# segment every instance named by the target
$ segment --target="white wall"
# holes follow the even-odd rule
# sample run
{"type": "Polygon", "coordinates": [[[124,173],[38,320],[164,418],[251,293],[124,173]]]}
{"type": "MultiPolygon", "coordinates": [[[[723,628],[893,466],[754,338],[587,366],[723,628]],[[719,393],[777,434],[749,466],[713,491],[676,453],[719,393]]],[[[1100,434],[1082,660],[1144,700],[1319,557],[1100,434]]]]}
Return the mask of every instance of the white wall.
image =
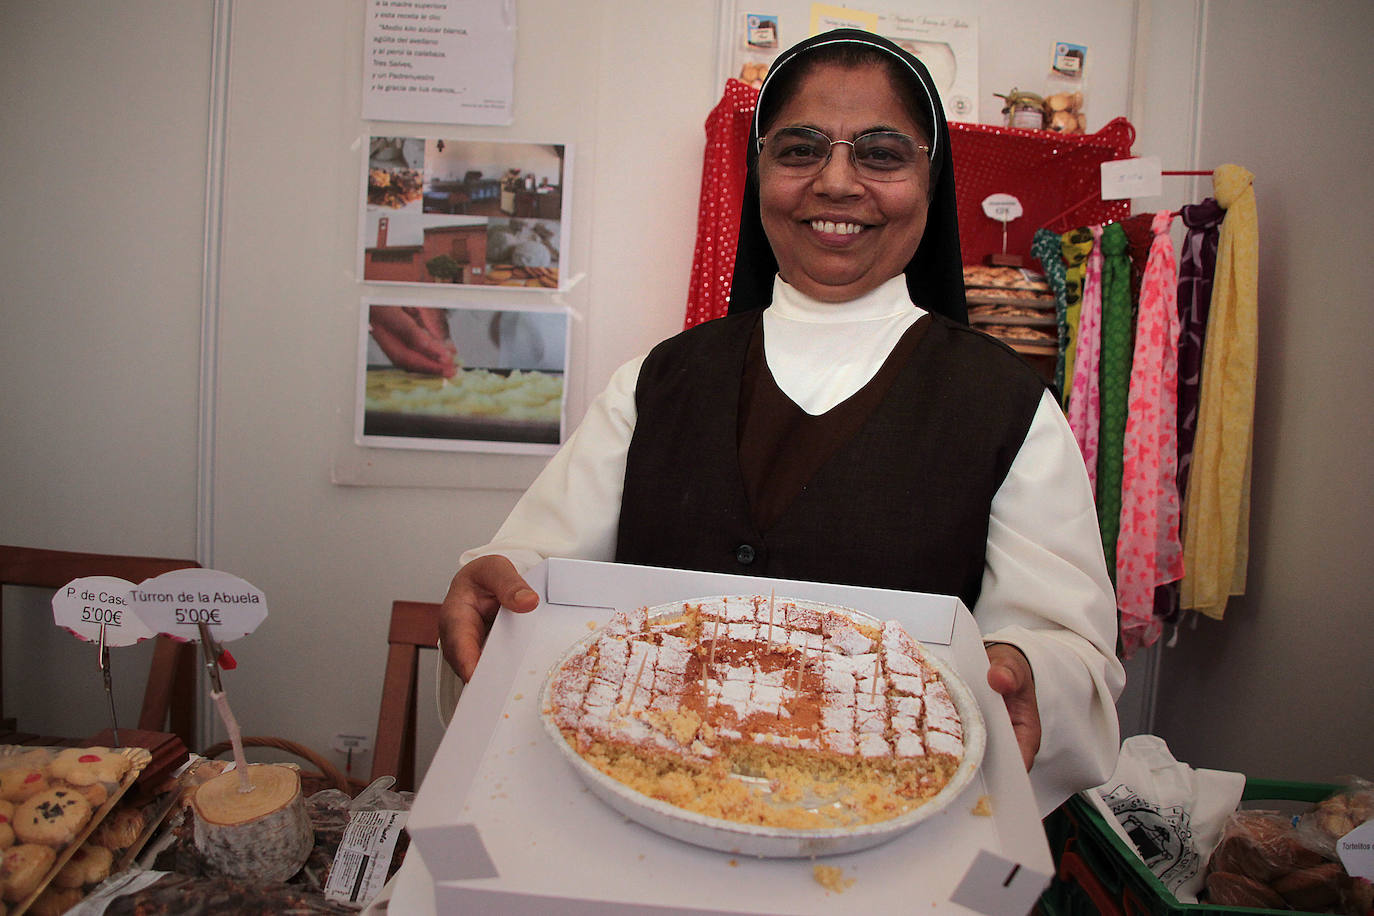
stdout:
{"type": "MultiPolygon", "coordinates": [[[[210,10],[208,4],[123,3],[115,14],[104,2],[0,3],[0,175],[0,354],[0,543],[191,558],[195,552],[203,201],[205,177],[210,10]]],[[[22,726],[47,733],[84,734],[108,724],[94,651],[53,628],[46,595],[30,589],[5,595],[4,646],[5,714],[20,716],[22,726]],[[71,730],[47,731],[66,722],[71,730]]],[[[136,717],[148,653],[138,647],[119,653],[112,664],[124,691],[120,721],[129,725],[136,717]]]]}
{"type": "MultiPolygon", "coordinates": [[[[239,717],[251,731],[288,736],[324,748],[334,732],[372,733],[381,681],[388,607],[393,598],[435,600],[442,597],[462,549],[488,539],[542,461],[511,456],[432,454],[359,449],[350,444],[359,299],[365,290],[353,278],[359,186],[358,142],[372,126],[359,119],[363,4],[295,3],[241,0],[235,4],[226,198],[214,563],[256,582],[269,596],[273,616],[241,647],[239,717]]],[[[714,31],[700,26],[703,4],[668,7],[541,3],[520,6],[515,123],[511,128],[401,127],[428,136],[566,142],[572,149],[573,237],[570,270],[585,277],[561,299],[575,311],[570,416],[581,417],[587,387],[599,388],[616,365],[680,327],[693,241],[703,115],[712,102],[706,74],[714,31]],[[608,60],[643,59],[642,35],[649,29],[682,37],[679,54],[655,62],[656,82],[629,78],[630,68],[602,66],[608,60]]],[[[482,304],[543,300],[535,295],[488,293],[482,304]]],[[[452,290],[406,289],[406,298],[452,295],[452,290]]]]}
{"type": "MultiPolygon", "coordinates": [[[[0,166],[25,180],[0,182],[0,296],[7,324],[0,341],[1,477],[10,482],[0,506],[0,543],[184,555],[207,543],[205,562],[248,578],[268,594],[272,617],[234,649],[242,664],[225,682],[245,732],[288,737],[325,750],[335,732],[371,733],[375,725],[390,600],[440,598],[461,549],[487,539],[541,463],[538,458],[356,449],[351,430],[359,286],[354,277],[360,144],[373,126],[360,120],[362,2],[235,0],[233,5],[212,461],[206,463],[214,512],[197,517],[196,441],[201,255],[212,5],[127,0],[115,15],[96,0],[0,5],[0,166]]],[[[1096,81],[1089,108],[1097,124],[1112,110],[1138,115],[1139,148],[1181,168],[1199,145],[1207,163],[1229,155],[1260,173],[1266,290],[1260,437],[1256,465],[1256,574],[1233,619],[1166,656],[1160,722],[1171,742],[1213,764],[1261,765],[1265,773],[1311,776],[1353,744],[1332,715],[1299,758],[1244,735],[1230,723],[1283,707],[1276,683],[1260,711],[1239,686],[1273,670],[1290,636],[1313,658],[1344,652],[1312,689],[1369,700],[1353,666],[1369,643],[1332,638],[1361,604],[1370,581],[1357,562],[1369,543],[1354,494],[1369,493],[1368,464],[1346,459],[1346,435],[1369,402],[1368,379],[1352,360],[1357,334],[1335,341],[1312,316],[1339,315],[1353,329],[1366,299],[1329,266],[1369,249],[1367,232],[1351,247],[1319,221],[1352,181],[1368,197],[1330,126],[1359,112],[1340,66],[1352,59],[1369,17],[1343,4],[1275,4],[1263,24],[1234,24],[1242,5],[1192,0],[1105,4],[1092,21],[1097,66],[1121,68],[1121,79],[1096,81]],[[1253,49],[1280,45],[1295,47],[1293,78],[1257,103],[1224,87],[1270,80],[1253,49]],[[1198,10],[1209,9],[1202,143],[1193,142],[1198,10]],[[1313,571],[1321,581],[1319,608],[1294,634],[1292,610],[1313,589],[1313,571]],[[1277,245],[1303,228],[1328,246],[1277,245]],[[1134,68],[1130,47],[1138,26],[1145,54],[1134,68]],[[1331,467],[1338,483],[1317,487],[1316,473],[1331,467]],[[1314,117],[1288,129],[1284,117],[1314,117]],[[1356,397],[1321,399],[1338,388],[1356,397]],[[1209,705],[1191,705],[1193,686],[1209,705]]],[[[563,142],[573,146],[571,271],[583,279],[560,299],[574,311],[570,412],[574,420],[617,365],[681,326],[694,238],[704,119],[716,99],[716,0],[520,2],[515,124],[508,128],[377,126],[378,133],[563,142]]],[[[1044,48],[1019,45],[1004,2],[979,3],[986,32],[982,58],[999,79],[1018,53],[1040,74],[1044,48]]],[[[88,663],[28,651],[34,632],[14,640],[6,624],[6,683],[88,663]]],[[[63,731],[82,696],[17,710],[63,731]]],[[[433,749],[439,725],[427,703],[422,755],[433,749]]],[[[437,298],[446,290],[406,289],[407,298],[437,298]]],[[[1051,20],[1071,7],[1045,0],[1051,20]]],[[[1165,206],[1190,198],[1167,188],[1165,206]]]]}
{"type": "Polygon", "coordinates": [[[1247,594],[1232,601],[1221,624],[1207,620],[1181,633],[1179,648],[1163,652],[1156,729],[1183,760],[1279,778],[1331,781],[1349,773],[1368,774],[1374,755],[1374,681],[1369,675],[1374,643],[1370,523],[1374,513],[1374,463],[1369,458],[1374,392],[1366,339],[1374,299],[1365,275],[1374,237],[1369,216],[1374,184],[1368,165],[1374,128],[1362,112],[1362,90],[1374,77],[1367,44],[1374,31],[1374,4],[1342,2],[1271,2],[1261,5],[1233,0],[1208,0],[1199,156],[1208,166],[1233,161],[1255,173],[1260,235],[1260,342],[1253,473],[1251,556],[1247,594]]]}

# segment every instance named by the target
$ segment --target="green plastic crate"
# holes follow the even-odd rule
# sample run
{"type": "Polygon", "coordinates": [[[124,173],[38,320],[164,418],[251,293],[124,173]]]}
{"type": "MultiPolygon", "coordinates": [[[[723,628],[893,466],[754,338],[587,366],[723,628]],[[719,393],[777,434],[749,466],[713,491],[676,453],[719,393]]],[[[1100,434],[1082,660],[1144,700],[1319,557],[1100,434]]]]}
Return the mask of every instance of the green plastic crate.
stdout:
{"type": "MultiPolygon", "coordinates": [[[[1036,911],[1044,916],[1224,916],[1229,913],[1238,916],[1293,916],[1298,911],[1180,903],[1132,849],[1126,845],[1091,804],[1076,795],[1045,819],[1045,826],[1057,873],[1037,904],[1036,911]]],[[[1335,793],[1339,786],[1248,778],[1242,797],[1250,808],[1263,808],[1263,800],[1316,803],[1335,793]]]]}

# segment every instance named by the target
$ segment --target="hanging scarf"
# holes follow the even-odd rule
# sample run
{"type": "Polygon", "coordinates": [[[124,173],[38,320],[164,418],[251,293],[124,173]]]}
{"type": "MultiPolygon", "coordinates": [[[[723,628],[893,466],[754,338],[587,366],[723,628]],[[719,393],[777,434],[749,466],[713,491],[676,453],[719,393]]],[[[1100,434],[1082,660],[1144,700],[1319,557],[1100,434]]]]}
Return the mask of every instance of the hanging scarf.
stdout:
{"type": "Polygon", "coordinates": [[[1123,449],[1129,379],[1131,368],[1132,309],[1129,293],[1129,261],[1126,235],[1120,224],[1114,223],[1103,229],[1101,245],[1103,257],[1102,280],[1102,319],[1100,365],[1100,437],[1097,478],[1097,510],[1108,570],[1114,574],[1116,567],[1116,549],[1120,520],[1123,449]]]}
{"type": "Polygon", "coordinates": [[[1099,446],[1101,311],[1102,253],[1100,242],[1103,231],[1102,226],[1094,226],[1090,228],[1095,243],[1087,261],[1081,301],[1074,371],[1068,410],[1068,420],[1086,464],[1090,481],[1095,493],[1099,446]]]}
{"type": "Polygon", "coordinates": [[[1218,259],[1207,328],[1198,424],[1184,515],[1185,568],[1180,605],[1216,619],[1223,618],[1228,596],[1244,592],[1248,551],[1250,467],[1257,360],[1258,223],[1252,173],[1237,165],[1219,166],[1213,177],[1217,201],[1227,212],[1220,231],[1218,259]]]}
{"type": "Polygon", "coordinates": [[[748,146],[748,173],[740,215],[739,239],[730,296],[729,313],[766,307],[770,302],[778,265],[761,223],[757,147],[764,109],[781,103],[769,94],[778,75],[820,49],[848,45],[876,50],[895,59],[910,91],[926,103],[932,127],[932,156],[925,233],[904,271],[911,300],[922,308],[967,324],[967,316],[960,249],[953,168],[948,129],[942,105],[927,69],[916,57],[885,38],[862,30],[836,29],[805,40],[784,52],[774,61],[760,89],[748,146]]]}
{"type": "MultiPolygon", "coordinates": [[[[1076,341],[1080,316],[1082,291],[1086,268],[1086,259],[1094,244],[1090,230],[1085,227],[1069,231],[1061,237],[1061,249],[1065,267],[1066,304],[1062,334],[1067,337],[1064,352],[1064,369],[1066,377],[1072,379],[1074,375],[1074,364],[1076,353],[1076,341]]],[[[1070,389],[1063,390],[1063,406],[1067,408],[1070,398],[1070,389]]]]}
{"type": "Polygon", "coordinates": [[[1151,228],[1156,214],[1148,213],[1138,213],[1120,221],[1128,239],[1128,253],[1130,260],[1130,294],[1132,302],[1138,302],[1144,274],[1155,237],[1151,228]]]}
{"type": "Polygon", "coordinates": [[[1031,254],[1040,261],[1048,285],[1055,296],[1058,331],[1058,340],[1054,379],[1055,391],[1062,405],[1068,392],[1067,384],[1072,380],[1066,377],[1064,360],[1068,339],[1066,314],[1065,266],[1061,250],[1060,236],[1043,226],[1034,233],[1031,248],[1031,254]]]}
{"type": "Polygon", "coordinates": [[[705,126],[706,139],[698,214],[697,237],[684,327],[726,315],[739,231],[739,211],[744,192],[748,140],[758,91],[739,80],[729,79],[721,99],[708,116],[705,126]]]}
{"type": "MultiPolygon", "coordinates": [[[[1206,326],[1217,257],[1219,228],[1225,212],[1212,197],[1199,203],[1182,207],[1181,216],[1187,230],[1179,256],[1178,306],[1180,326],[1178,350],[1178,409],[1177,413],[1178,467],[1177,487],[1181,501],[1185,501],[1196,427],[1206,326]]],[[[1179,616],[1179,582],[1159,586],[1155,596],[1155,614],[1166,623],[1175,623],[1179,616]]]]}
{"type": "Polygon", "coordinates": [[[1212,197],[1200,203],[1182,208],[1182,217],[1189,230],[1185,238],[1180,264],[1179,302],[1180,322],[1179,359],[1179,489],[1181,497],[1186,494],[1188,478],[1197,426],[1205,338],[1219,247],[1220,228],[1225,211],[1212,197]]]}
{"type": "Polygon", "coordinates": [[[1122,509],[1116,561],[1117,596],[1124,656],[1129,657],[1135,649],[1155,643],[1163,627],[1154,614],[1154,592],[1158,585],[1179,579],[1182,571],[1177,482],[1176,404],[1178,319],[1177,306],[1177,277],[1173,246],[1169,233],[1173,215],[1167,209],[1155,214],[1151,227],[1154,236],[1140,288],[1123,449],[1122,509]]]}

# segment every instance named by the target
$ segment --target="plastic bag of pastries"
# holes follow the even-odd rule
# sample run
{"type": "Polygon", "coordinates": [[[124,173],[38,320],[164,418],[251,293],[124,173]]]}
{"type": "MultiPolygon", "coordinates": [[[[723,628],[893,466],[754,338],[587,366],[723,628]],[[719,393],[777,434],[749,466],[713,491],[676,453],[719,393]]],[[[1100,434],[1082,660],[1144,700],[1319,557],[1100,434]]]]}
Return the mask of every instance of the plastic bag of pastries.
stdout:
{"type": "Polygon", "coordinates": [[[1206,900],[1213,905],[1275,909],[1289,909],[1312,913],[1332,913],[1367,916],[1374,905],[1374,887],[1367,881],[1347,875],[1342,865],[1308,844],[1292,818],[1265,811],[1238,811],[1229,816],[1220,840],[1207,865],[1206,900]]]}
{"type": "Polygon", "coordinates": [[[1313,809],[1300,817],[1297,828],[1301,842],[1333,860],[1337,858],[1337,841],[1351,831],[1374,818],[1374,783],[1358,777],[1350,777],[1343,789],[1317,804],[1313,809]]]}

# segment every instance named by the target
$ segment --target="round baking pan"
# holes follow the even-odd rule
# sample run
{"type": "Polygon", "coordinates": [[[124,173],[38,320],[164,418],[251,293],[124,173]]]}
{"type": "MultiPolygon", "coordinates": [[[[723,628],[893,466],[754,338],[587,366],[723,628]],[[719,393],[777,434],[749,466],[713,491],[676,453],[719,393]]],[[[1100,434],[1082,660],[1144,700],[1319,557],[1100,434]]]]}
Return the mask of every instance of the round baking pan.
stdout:
{"type": "MultiPolygon", "coordinates": [[[[798,829],[750,825],[696,813],[643,794],[596,769],[571,747],[552,717],[551,690],[557,673],[564,663],[602,635],[602,628],[587,635],[568,650],[550,670],[540,694],[540,708],[544,729],[564,757],[598,799],[629,819],[669,837],[724,852],[761,857],[809,857],[847,853],[869,848],[893,839],[949,807],[973,781],[987,745],[983,716],[971,691],[950,666],[918,644],[924,660],[936,670],[945,683],[963,724],[964,755],[953,777],[941,791],[919,807],[889,820],[849,827],[798,829]]],[[[749,599],[743,596],[717,596],[670,603],[647,609],[649,621],[665,620],[681,614],[685,603],[707,605],[749,599]]],[[[840,613],[868,626],[881,627],[881,621],[855,610],[820,602],[780,597],[775,600],[792,604],[800,608],[840,613]]]]}

